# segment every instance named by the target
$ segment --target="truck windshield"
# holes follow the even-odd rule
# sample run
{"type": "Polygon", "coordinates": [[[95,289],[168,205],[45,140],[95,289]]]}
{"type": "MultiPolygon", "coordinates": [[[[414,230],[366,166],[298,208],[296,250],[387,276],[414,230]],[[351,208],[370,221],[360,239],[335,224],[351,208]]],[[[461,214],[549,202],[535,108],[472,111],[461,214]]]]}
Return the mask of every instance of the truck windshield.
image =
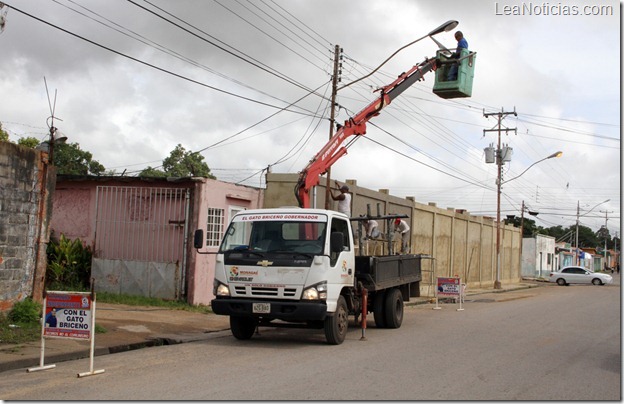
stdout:
{"type": "Polygon", "coordinates": [[[252,253],[297,253],[314,255],[323,253],[327,221],[266,220],[259,221],[239,220],[234,220],[228,228],[220,249],[221,253],[246,251],[252,253]]]}

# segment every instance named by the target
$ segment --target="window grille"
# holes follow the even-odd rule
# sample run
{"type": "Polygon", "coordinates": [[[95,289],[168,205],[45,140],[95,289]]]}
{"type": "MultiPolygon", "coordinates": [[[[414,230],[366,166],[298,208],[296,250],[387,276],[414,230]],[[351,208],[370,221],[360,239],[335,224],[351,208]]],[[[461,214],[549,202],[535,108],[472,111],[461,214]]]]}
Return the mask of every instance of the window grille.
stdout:
{"type": "Polygon", "coordinates": [[[223,234],[224,228],[224,209],[214,208],[208,208],[207,227],[206,236],[207,234],[206,242],[206,246],[211,247],[218,247],[220,243],[223,234]]]}

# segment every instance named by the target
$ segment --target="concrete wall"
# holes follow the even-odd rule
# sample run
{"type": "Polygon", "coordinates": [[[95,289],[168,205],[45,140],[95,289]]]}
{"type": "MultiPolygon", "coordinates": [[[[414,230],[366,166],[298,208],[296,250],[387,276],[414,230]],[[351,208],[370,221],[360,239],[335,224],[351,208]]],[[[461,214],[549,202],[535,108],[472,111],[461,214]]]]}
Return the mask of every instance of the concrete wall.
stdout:
{"type": "MultiPolygon", "coordinates": [[[[468,287],[492,287],[496,278],[496,222],[491,218],[471,215],[465,211],[452,208],[442,209],[431,203],[427,204],[417,203],[413,197],[401,198],[389,194],[388,190],[375,191],[357,186],[356,180],[346,180],[352,195],[352,218],[367,214],[367,205],[370,205],[371,215],[377,215],[377,207],[379,203],[381,214],[405,214],[409,216],[408,222],[411,228],[411,253],[429,255],[433,259],[426,259],[422,261],[423,277],[421,284],[421,295],[433,295],[436,277],[458,276],[467,281],[468,287]]],[[[502,284],[519,282],[521,278],[521,261],[520,257],[521,239],[520,229],[501,224],[501,268],[500,279],[502,284]]],[[[297,206],[294,194],[294,186],[298,178],[298,174],[283,174],[269,173],[267,179],[264,207],[297,206]]],[[[320,185],[316,187],[316,207],[323,208],[325,199],[325,178],[321,178],[320,185]]],[[[386,224],[380,221],[381,232],[386,232],[386,224]]],[[[335,204],[332,200],[331,209],[335,209],[335,204]]]]}
{"type": "Polygon", "coordinates": [[[47,166],[47,154],[7,142],[0,142],[0,310],[7,310],[15,303],[29,296],[38,301],[42,301],[46,261],[45,251],[49,237],[48,225],[51,202],[50,196],[54,190],[55,170],[47,166]]]}

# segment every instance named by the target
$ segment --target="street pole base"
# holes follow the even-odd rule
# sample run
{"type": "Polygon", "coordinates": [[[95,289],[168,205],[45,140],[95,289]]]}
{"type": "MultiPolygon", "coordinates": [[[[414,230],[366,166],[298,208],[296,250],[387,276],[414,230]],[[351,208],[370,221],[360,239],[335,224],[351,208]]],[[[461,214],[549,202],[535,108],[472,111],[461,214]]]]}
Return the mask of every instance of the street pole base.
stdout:
{"type": "Polygon", "coordinates": [[[494,284],[494,289],[502,289],[501,282],[499,281],[495,281],[494,284]]]}

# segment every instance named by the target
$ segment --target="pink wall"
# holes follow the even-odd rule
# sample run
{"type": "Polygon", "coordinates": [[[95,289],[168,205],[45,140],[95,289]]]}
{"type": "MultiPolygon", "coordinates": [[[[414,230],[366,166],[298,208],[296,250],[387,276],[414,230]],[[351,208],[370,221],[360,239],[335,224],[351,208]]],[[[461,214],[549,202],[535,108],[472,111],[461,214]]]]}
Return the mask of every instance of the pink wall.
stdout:
{"type": "Polygon", "coordinates": [[[73,182],[61,182],[57,180],[56,189],[53,198],[53,210],[51,224],[51,228],[53,232],[53,238],[58,239],[62,233],[69,239],[80,238],[85,244],[93,247],[94,238],[95,202],[95,183],[73,182]]]}
{"type": "MultiPolygon", "coordinates": [[[[195,192],[196,197],[192,214],[197,220],[198,228],[206,229],[208,208],[221,208],[225,210],[225,228],[230,223],[230,209],[234,207],[238,208],[251,209],[262,207],[263,195],[263,190],[207,179],[204,184],[198,185],[198,192],[195,192]]],[[[189,255],[189,266],[188,301],[192,304],[208,304],[215,296],[212,294],[216,254],[197,254],[193,248],[193,253],[189,255]]],[[[200,252],[216,252],[218,247],[204,247],[200,252]]]]}
{"type": "MultiPolygon", "coordinates": [[[[57,239],[62,234],[71,239],[79,238],[88,245],[93,246],[95,237],[96,189],[97,185],[139,187],[176,187],[193,189],[193,198],[189,215],[189,227],[187,257],[187,301],[191,304],[209,304],[213,297],[212,291],[215,266],[215,254],[198,254],[193,246],[193,233],[198,228],[206,229],[208,208],[216,208],[223,209],[225,214],[225,227],[230,222],[230,209],[254,209],[262,206],[263,190],[209,179],[197,178],[178,181],[156,180],[142,180],[138,178],[96,177],[65,178],[61,175],[57,180],[56,191],[54,195],[51,227],[57,239]]],[[[218,247],[205,247],[201,252],[216,252],[218,247]]]]}

